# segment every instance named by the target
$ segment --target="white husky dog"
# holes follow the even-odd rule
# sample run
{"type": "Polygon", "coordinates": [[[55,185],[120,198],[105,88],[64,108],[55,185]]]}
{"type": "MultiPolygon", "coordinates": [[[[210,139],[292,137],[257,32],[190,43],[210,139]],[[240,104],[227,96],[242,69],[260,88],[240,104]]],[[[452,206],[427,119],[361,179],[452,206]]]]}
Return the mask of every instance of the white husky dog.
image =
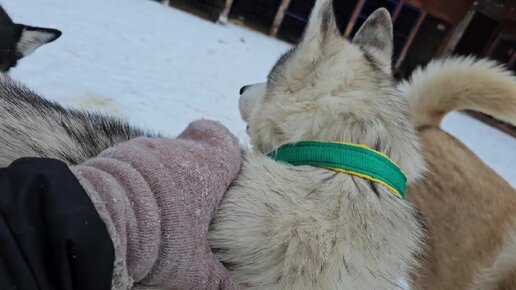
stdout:
{"type": "MultiPolygon", "coordinates": [[[[241,101],[242,116],[248,123],[254,151],[245,153],[241,174],[227,193],[210,231],[210,244],[241,285],[249,289],[354,289],[399,289],[399,278],[407,278],[421,249],[423,230],[419,215],[410,204],[394,195],[388,185],[358,176],[310,166],[294,166],[274,160],[266,156],[287,144],[313,140],[328,142],[342,141],[366,145],[384,154],[406,172],[408,184],[417,181],[426,166],[419,152],[419,144],[408,116],[408,107],[405,99],[394,90],[391,74],[392,22],[386,9],[377,10],[364,24],[352,42],[345,40],[337,29],[332,0],[320,0],[316,4],[304,38],[298,46],[283,56],[270,73],[267,84],[254,86],[244,90],[241,101]]],[[[77,164],[115,144],[147,133],[116,119],[67,109],[49,102],[3,75],[0,80],[0,165],[4,166],[17,158],[31,156],[58,158],[70,164],[77,164]]]]}
{"type": "Polygon", "coordinates": [[[332,0],[318,0],[316,4],[304,36],[300,44],[282,57],[269,74],[267,84],[251,86],[242,90],[241,113],[247,124],[254,150],[245,153],[242,171],[235,183],[226,194],[210,231],[210,245],[245,289],[400,289],[399,279],[409,276],[420,250],[424,233],[419,215],[410,204],[392,194],[387,186],[360,177],[313,166],[293,166],[273,160],[267,156],[285,145],[312,140],[328,142],[349,142],[366,145],[385,154],[405,171],[409,183],[416,181],[424,171],[425,165],[419,149],[419,143],[409,118],[406,100],[395,90],[391,70],[391,60],[393,47],[392,22],[386,9],[379,9],[370,16],[351,42],[344,39],[338,29],[332,0]]]}

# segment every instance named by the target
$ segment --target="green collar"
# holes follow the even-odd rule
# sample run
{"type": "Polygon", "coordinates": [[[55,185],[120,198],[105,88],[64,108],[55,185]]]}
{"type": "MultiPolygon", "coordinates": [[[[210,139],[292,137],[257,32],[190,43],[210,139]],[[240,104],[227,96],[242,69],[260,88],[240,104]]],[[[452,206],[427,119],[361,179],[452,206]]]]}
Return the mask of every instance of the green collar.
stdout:
{"type": "Polygon", "coordinates": [[[307,165],[325,168],[334,171],[358,176],[381,184],[387,187],[399,198],[404,199],[406,194],[406,186],[407,178],[403,171],[392,161],[384,154],[370,148],[365,145],[355,144],[340,142],[330,143],[314,141],[305,141],[286,145],[269,155],[272,159],[290,164],[296,166],[307,165]]]}

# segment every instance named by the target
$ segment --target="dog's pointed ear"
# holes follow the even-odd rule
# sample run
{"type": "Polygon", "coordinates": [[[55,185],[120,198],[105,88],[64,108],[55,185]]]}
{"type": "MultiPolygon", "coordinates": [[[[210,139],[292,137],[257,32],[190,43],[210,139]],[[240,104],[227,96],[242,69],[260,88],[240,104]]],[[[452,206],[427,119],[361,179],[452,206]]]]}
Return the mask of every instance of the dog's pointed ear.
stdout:
{"type": "Polygon", "coordinates": [[[287,77],[291,79],[297,79],[302,78],[307,71],[311,71],[317,59],[324,55],[331,55],[331,53],[327,53],[327,48],[332,47],[336,50],[341,50],[340,46],[330,44],[334,43],[347,41],[341,35],[338,30],[334,13],[333,4],[333,0],[316,0],[316,1],[303,36],[299,44],[293,49],[284,54],[278,61],[269,75],[269,79],[277,79],[280,77],[287,77]]]}
{"type": "Polygon", "coordinates": [[[342,35],[339,30],[336,21],[336,17],[333,6],[333,0],[317,0],[311,14],[309,21],[300,45],[305,45],[310,44],[319,46],[323,45],[332,39],[341,39],[342,35]]]}
{"type": "Polygon", "coordinates": [[[384,8],[380,8],[371,14],[361,27],[354,37],[352,42],[368,52],[373,54],[381,61],[390,66],[393,53],[393,27],[392,20],[388,11],[384,8]]]}
{"type": "Polygon", "coordinates": [[[38,48],[43,45],[53,41],[57,39],[62,35],[61,31],[55,29],[36,27],[27,26],[23,25],[18,25],[22,28],[21,32],[20,37],[16,46],[18,53],[20,53],[22,57],[26,56],[34,52],[38,48]]]}
{"type": "Polygon", "coordinates": [[[13,23],[11,19],[5,10],[0,6],[0,25],[12,25],[13,23]]]}

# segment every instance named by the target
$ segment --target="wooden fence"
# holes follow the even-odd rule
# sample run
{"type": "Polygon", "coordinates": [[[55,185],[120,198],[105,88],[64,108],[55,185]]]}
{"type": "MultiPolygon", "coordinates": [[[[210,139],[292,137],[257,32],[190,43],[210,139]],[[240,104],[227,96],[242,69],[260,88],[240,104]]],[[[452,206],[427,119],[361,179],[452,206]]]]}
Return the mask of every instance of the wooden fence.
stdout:
{"type": "MultiPolygon", "coordinates": [[[[394,25],[394,46],[393,69],[397,78],[405,78],[417,67],[425,64],[433,58],[451,54],[476,55],[482,57],[489,57],[497,60],[516,72],[516,0],[341,0],[336,2],[335,8],[339,17],[339,27],[345,37],[352,38],[365,19],[377,8],[384,7],[390,11],[394,25]]],[[[186,10],[214,21],[239,23],[295,44],[302,36],[315,0],[155,0],[186,10]]],[[[516,134],[516,129],[509,126],[511,134],[516,134]]],[[[501,127],[498,123],[489,121],[496,126],[501,127]]],[[[507,125],[500,125],[506,130],[507,125]]]]}

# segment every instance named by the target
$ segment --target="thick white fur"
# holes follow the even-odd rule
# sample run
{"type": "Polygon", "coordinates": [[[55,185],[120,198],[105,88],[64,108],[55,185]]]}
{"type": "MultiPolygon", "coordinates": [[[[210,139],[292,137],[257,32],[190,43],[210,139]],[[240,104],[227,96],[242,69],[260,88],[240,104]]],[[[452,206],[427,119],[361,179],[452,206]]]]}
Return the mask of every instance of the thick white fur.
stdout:
{"type": "Polygon", "coordinates": [[[516,126],[516,78],[507,70],[493,61],[482,59],[478,60],[472,57],[455,57],[430,62],[425,68],[416,69],[409,81],[401,84],[400,89],[409,101],[410,108],[416,127],[427,125],[439,126],[442,119],[447,113],[456,110],[470,109],[488,114],[516,126]]]}
{"type": "Polygon", "coordinates": [[[242,171],[235,183],[226,194],[217,213],[209,235],[210,245],[245,289],[383,289],[399,289],[398,281],[409,274],[420,249],[423,232],[416,212],[410,204],[393,196],[386,188],[360,178],[308,166],[296,167],[270,160],[267,154],[285,144],[306,140],[345,141],[366,144],[386,153],[408,173],[409,182],[413,182],[422,174],[425,165],[419,151],[419,144],[408,117],[406,100],[394,90],[390,72],[390,56],[392,52],[392,25],[385,9],[377,10],[368,20],[361,31],[365,33],[375,32],[372,38],[365,34],[352,44],[342,38],[336,26],[331,1],[321,0],[316,3],[305,37],[297,48],[282,58],[269,75],[268,83],[246,91],[241,100],[242,117],[248,122],[254,152],[245,152],[242,171]]]}

